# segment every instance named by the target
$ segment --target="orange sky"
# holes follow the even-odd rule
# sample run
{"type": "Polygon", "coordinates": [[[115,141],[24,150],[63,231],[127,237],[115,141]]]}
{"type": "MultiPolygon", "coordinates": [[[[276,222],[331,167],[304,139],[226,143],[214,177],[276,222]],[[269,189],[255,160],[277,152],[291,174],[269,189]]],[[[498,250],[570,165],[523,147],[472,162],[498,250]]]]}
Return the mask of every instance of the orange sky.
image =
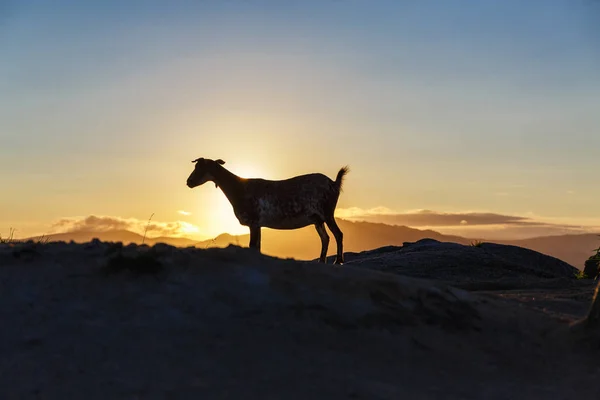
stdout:
{"type": "Polygon", "coordinates": [[[6,62],[0,63],[0,233],[6,235],[12,226],[21,237],[77,227],[90,215],[106,217],[96,229],[111,228],[110,220],[139,232],[152,213],[160,233],[209,237],[224,232],[243,233],[222,193],[210,185],[192,190],[184,185],[195,157],[222,158],[233,172],[245,177],[280,179],[303,173],[321,172],[333,177],[342,165],[351,165],[337,215],[463,234],[514,235],[594,231],[600,224],[598,172],[600,140],[600,59],[597,24],[588,19],[598,10],[591,2],[549,1],[543,5],[512,0],[499,3],[475,1],[455,2],[312,3],[271,5],[260,2],[173,2],[167,9],[157,3],[76,3],[60,0],[50,5],[13,3],[3,11],[0,40],[6,62]],[[494,213],[501,217],[485,221],[472,213],[494,213]],[[420,210],[431,210],[436,219],[424,220],[420,210]]]}

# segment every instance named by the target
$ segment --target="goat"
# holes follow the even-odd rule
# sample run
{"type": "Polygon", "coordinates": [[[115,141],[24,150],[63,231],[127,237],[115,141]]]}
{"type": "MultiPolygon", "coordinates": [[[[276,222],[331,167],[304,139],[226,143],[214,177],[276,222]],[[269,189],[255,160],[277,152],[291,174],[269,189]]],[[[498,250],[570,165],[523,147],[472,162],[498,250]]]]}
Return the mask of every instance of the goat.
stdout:
{"type": "Polygon", "coordinates": [[[199,158],[192,161],[196,166],[187,180],[187,186],[192,189],[210,181],[214,182],[216,188],[220,187],[232,206],[234,213],[241,225],[249,227],[250,231],[249,247],[261,251],[261,227],[284,230],[297,229],[313,224],[321,240],[322,247],[319,261],[325,263],[330,238],[325,228],[326,223],[337,241],[337,255],[334,264],[343,264],[343,234],[335,221],[334,214],[345,175],[350,171],[347,166],[340,169],[335,181],[320,173],[312,173],[281,180],[269,180],[257,178],[241,178],[223,167],[224,161],[199,158]]]}

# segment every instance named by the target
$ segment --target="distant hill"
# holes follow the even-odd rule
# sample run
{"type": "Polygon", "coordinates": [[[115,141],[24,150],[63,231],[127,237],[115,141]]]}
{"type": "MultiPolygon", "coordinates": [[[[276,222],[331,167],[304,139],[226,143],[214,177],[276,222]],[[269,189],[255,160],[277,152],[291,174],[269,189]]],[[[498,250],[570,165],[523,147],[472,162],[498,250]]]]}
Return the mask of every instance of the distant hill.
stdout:
{"type": "Polygon", "coordinates": [[[514,245],[534,250],[558,258],[580,269],[583,269],[584,263],[594,253],[593,249],[600,247],[600,237],[596,234],[577,234],[575,235],[568,235],[546,236],[527,239],[508,241],[494,241],[497,243],[514,245]]]}
{"type": "MultiPolygon", "coordinates": [[[[478,239],[451,235],[447,235],[431,230],[421,230],[403,226],[366,222],[354,222],[343,220],[338,220],[339,225],[344,234],[344,250],[350,252],[358,252],[391,245],[399,246],[406,242],[413,242],[426,238],[434,239],[443,242],[452,242],[462,244],[469,244],[478,239]]],[[[481,240],[487,242],[519,246],[558,258],[582,270],[585,261],[600,244],[600,238],[595,234],[581,234],[577,235],[547,236],[517,240],[481,240]]],[[[312,226],[298,230],[284,231],[277,231],[269,229],[263,229],[262,240],[262,249],[265,254],[281,257],[291,257],[299,259],[313,259],[317,257],[320,250],[320,240],[312,226]]],[[[225,247],[230,244],[236,244],[244,246],[248,245],[249,235],[234,236],[225,234],[211,240],[200,242],[197,246],[204,247],[225,247]]],[[[335,254],[335,240],[330,233],[331,238],[329,254],[335,254]]]]}
{"type": "MultiPolygon", "coordinates": [[[[354,222],[338,219],[338,223],[344,234],[344,250],[348,252],[359,252],[391,245],[400,246],[405,242],[414,242],[427,237],[442,242],[452,242],[462,244],[471,244],[475,239],[443,234],[432,230],[421,230],[403,226],[366,222],[354,222]]],[[[483,241],[519,246],[558,258],[580,269],[585,261],[600,244],[600,238],[595,234],[548,236],[517,240],[485,240],[483,241]]],[[[262,240],[262,250],[265,254],[285,258],[293,258],[305,260],[315,259],[320,251],[320,240],[313,226],[296,230],[281,230],[263,229],[262,240]]],[[[106,241],[141,244],[143,237],[139,234],[124,230],[116,230],[103,232],[81,231],[49,235],[50,241],[64,241],[87,242],[95,238],[106,241]]],[[[242,246],[248,246],[249,235],[238,235],[222,234],[212,239],[199,242],[188,238],[160,237],[146,237],[145,244],[164,243],[180,247],[196,246],[200,248],[217,247],[225,247],[231,244],[242,246]]],[[[335,240],[331,234],[329,254],[335,254],[335,240]]]]}
{"type": "Polygon", "coordinates": [[[186,247],[195,245],[199,242],[188,238],[166,237],[146,237],[145,241],[142,235],[126,230],[112,230],[110,231],[77,231],[62,233],[48,235],[44,236],[50,241],[62,241],[66,242],[73,241],[77,243],[83,243],[88,242],[95,238],[108,242],[122,242],[126,244],[132,243],[141,244],[143,240],[145,244],[152,245],[158,243],[164,243],[180,247],[186,247]]]}
{"type": "MultiPolygon", "coordinates": [[[[429,238],[441,241],[465,244],[470,243],[470,239],[463,238],[458,236],[444,235],[436,231],[415,229],[404,226],[394,226],[381,223],[361,222],[354,222],[343,220],[338,220],[338,224],[344,235],[344,250],[350,252],[358,252],[390,245],[400,246],[405,242],[413,242],[425,238],[429,238]]],[[[321,244],[320,239],[313,226],[295,230],[281,230],[263,229],[262,236],[262,250],[265,254],[285,258],[291,258],[311,260],[317,257],[320,251],[321,244]]],[[[200,242],[197,247],[225,247],[231,244],[248,246],[249,235],[232,236],[226,233],[211,240],[200,242]]],[[[334,254],[336,245],[332,233],[329,248],[329,254],[334,254]]]]}

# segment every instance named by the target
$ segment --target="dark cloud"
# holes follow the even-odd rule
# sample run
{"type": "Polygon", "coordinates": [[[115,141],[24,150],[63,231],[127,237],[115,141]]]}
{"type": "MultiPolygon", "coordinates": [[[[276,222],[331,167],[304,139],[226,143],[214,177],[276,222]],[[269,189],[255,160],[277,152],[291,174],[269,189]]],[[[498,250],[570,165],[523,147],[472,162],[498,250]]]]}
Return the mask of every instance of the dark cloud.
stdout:
{"type": "Polygon", "coordinates": [[[395,213],[383,208],[368,210],[355,209],[340,212],[340,217],[354,220],[358,220],[396,225],[403,225],[413,227],[467,227],[501,225],[505,225],[517,227],[541,227],[554,226],[573,229],[582,228],[581,226],[561,224],[557,225],[540,221],[537,221],[527,217],[492,213],[471,212],[457,213],[446,213],[429,210],[421,210],[413,212],[403,213],[395,213]]]}
{"type": "Polygon", "coordinates": [[[375,222],[383,222],[397,225],[418,226],[452,226],[457,225],[462,226],[509,224],[523,224],[528,222],[528,219],[523,217],[506,215],[491,213],[440,213],[429,210],[425,210],[413,213],[385,214],[370,214],[353,217],[375,222]]]}
{"type": "Polygon", "coordinates": [[[435,229],[441,233],[479,239],[509,240],[524,239],[543,236],[553,236],[571,234],[578,234],[598,232],[598,229],[592,227],[584,228],[559,225],[545,224],[540,224],[536,226],[526,225],[491,225],[483,226],[483,225],[467,227],[440,227],[435,229]]]}

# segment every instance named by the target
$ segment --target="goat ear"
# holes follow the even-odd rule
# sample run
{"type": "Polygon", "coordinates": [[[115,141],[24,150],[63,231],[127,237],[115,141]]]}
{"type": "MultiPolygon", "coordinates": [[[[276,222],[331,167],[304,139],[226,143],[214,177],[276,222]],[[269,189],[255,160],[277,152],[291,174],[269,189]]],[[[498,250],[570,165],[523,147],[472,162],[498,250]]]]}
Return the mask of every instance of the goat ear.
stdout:
{"type": "Polygon", "coordinates": [[[221,160],[223,159],[220,159],[216,160],[217,163],[221,165],[225,164],[225,161],[221,160]]]}

